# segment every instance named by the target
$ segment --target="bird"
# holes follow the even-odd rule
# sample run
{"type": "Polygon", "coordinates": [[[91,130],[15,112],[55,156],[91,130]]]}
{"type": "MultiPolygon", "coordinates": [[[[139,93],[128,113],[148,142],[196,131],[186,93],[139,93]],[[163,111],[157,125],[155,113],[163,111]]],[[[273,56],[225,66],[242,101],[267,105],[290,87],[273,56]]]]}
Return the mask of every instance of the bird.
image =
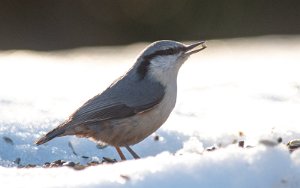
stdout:
{"type": "Polygon", "coordinates": [[[121,160],[127,160],[121,149],[122,146],[127,149],[134,159],[140,159],[139,155],[132,150],[130,146],[137,144],[153,133],[165,123],[176,104],[177,92],[177,78],[178,72],[183,63],[193,54],[201,51],[206,48],[205,40],[188,45],[176,41],[168,40],[161,40],[152,43],[142,51],[131,68],[122,76],[117,79],[106,89],[101,93],[88,100],[64,121],[55,128],[36,141],[36,145],[41,145],[57,137],[72,135],[88,138],[98,143],[109,145],[114,147],[119,155],[121,160]]]}

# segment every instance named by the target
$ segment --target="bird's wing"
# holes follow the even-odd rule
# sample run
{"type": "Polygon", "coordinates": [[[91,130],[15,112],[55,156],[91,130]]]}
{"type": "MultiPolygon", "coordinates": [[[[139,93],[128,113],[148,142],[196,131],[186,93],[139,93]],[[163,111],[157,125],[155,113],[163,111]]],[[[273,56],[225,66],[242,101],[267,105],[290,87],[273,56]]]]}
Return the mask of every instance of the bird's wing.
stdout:
{"type": "Polygon", "coordinates": [[[88,101],[73,114],[70,117],[67,124],[72,126],[77,125],[82,125],[90,123],[99,122],[104,120],[124,118],[139,113],[149,110],[154,107],[163,99],[164,95],[164,87],[158,82],[153,81],[145,79],[143,80],[134,80],[131,78],[122,78],[108,88],[102,93],[96,96],[88,101]]]}

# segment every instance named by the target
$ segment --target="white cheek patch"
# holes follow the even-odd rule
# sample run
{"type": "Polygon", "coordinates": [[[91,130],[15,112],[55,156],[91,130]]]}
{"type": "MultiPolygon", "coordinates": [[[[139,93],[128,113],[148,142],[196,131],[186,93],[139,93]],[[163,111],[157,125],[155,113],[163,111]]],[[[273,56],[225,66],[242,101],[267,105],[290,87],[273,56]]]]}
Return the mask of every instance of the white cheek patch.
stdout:
{"type": "Polygon", "coordinates": [[[161,56],[155,57],[155,58],[151,60],[151,65],[150,65],[151,67],[156,69],[160,69],[164,71],[167,71],[169,69],[173,69],[176,65],[178,56],[172,55],[168,55],[166,56],[161,56]]]}
{"type": "Polygon", "coordinates": [[[160,82],[164,85],[168,85],[168,83],[175,81],[176,81],[178,71],[182,63],[180,62],[182,61],[178,61],[177,56],[171,55],[167,56],[160,56],[155,58],[151,60],[149,69],[149,73],[152,77],[160,82]]]}

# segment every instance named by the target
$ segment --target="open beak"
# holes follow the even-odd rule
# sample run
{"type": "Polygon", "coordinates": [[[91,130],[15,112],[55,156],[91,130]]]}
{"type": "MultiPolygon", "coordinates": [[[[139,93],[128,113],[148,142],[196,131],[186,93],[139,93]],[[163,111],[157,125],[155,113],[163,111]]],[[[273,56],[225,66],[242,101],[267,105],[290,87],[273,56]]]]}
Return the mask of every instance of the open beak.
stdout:
{"type": "Polygon", "coordinates": [[[200,51],[204,50],[207,46],[205,45],[205,41],[201,41],[190,45],[186,47],[185,55],[188,56],[189,56],[200,51]],[[201,44],[201,47],[199,48],[195,48],[199,46],[200,46],[201,44]]]}

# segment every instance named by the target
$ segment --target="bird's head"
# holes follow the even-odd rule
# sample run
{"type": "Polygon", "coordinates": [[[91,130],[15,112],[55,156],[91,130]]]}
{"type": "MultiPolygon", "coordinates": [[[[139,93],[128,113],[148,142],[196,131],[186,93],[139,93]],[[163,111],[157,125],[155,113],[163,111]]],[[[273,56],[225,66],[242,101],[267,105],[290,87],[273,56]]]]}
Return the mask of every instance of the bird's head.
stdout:
{"type": "Polygon", "coordinates": [[[182,43],[174,41],[166,40],[161,40],[163,41],[158,41],[151,44],[147,47],[145,49],[138,58],[137,62],[135,66],[136,72],[140,79],[143,79],[149,75],[156,78],[160,81],[165,77],[169,76],[173,77],[173,76],[177,77],[178,71],[182,64],[187,60],[189,56],[202,50],[206,48],[205,44],[204,46],[205,41],[198,42],[190,45],[186,45],[182,43]],[[201,46],[200,49],[196,47],[201,46]]]}

